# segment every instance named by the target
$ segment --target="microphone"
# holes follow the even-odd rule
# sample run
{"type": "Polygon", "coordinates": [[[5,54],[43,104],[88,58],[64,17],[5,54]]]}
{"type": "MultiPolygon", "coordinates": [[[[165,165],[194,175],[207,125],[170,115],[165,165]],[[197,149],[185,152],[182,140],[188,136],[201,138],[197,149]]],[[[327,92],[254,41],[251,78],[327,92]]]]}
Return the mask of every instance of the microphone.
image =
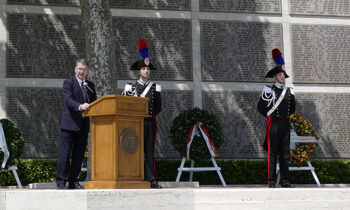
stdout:
{"type": "Polygon", "coordinates": [[[93,93],[93,92],[89,86],[88,86],[87,82],[84,81],[83,84],[86,88],[87,87],[90,92],[93,93]]]}

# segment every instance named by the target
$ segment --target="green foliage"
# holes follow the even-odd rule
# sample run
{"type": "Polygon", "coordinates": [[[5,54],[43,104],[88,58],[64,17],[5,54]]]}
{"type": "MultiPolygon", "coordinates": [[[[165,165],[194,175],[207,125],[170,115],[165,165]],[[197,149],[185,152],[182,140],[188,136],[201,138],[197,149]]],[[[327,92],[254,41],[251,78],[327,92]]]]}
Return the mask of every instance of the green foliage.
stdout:
{"type": "Polygon", "coordinates": [[[20,177],[21,177],[21,182],[25,183],[44,182],[55,182],[56,178],[56,169],[57,161],[55,160],[47,160],[43,161],[32,159],[26,159],[28,160],[24,160],[18,161],[17,167],[19,168],[18,172],[20,177]]]}
{"type": "MultiPolygon", "coordinates": [[[[225,180],[228,185],[243,184],[267,184],[267,160],[217,160],[217,164],[221,169],[222,174],[225,180]]],[[[312,165],[315,167],[316,173],[322,185],[323,184],[350,183],[350,160],[311,160],[312,165]]],[[[177,170],[180,165],[181,160],[158,160],[156,161],[158,168],[159,176],[159,180],[164,181],[175,181],[177,174],[177,170]]],[[[197,181],[202,185],[222,185],[220,180],[216,172],[194,172],[193,181],[197,181]]],[[[316,184],[316,183],[310,171],[290,171],[291,182],[295,184],[316,184]]],[[[213,163],[209,160],[195,161],[195,167],[211,167],[213,163]]],[[[189,172],[182,172],[181,181],[189,181],[189,172]]],[[[186,161],[185,167],[190,167],[190,161],[186,161]]]]}
{"type": "MultiPolygon", "coordinates": [[[[327,161],[317,160],[311,160],[312,165],[316,168],[315,169],[316,173],[321,183],[350,183],[350,160],[331,160],[327,161]]],[[[296,172],[291,172],[291,179],[296,183],[304,184],[309,183],[315,183],[315,182],[311,173],[312,172],[308,172],[300,173],[300,171],[294,171],[296,172]]]]}
{"type": "MultiPolygon", "coordinates": [[[[1,119],[0,121],[3,127],[8,149],[10,154],[10,156],[7,162],[6,167],[14,165],[15,159],[19,158],[21,155],[23,150],[24,144],[20,130],[16,128],[13,122],[7,119],[1,119]]],[[[1,165],[4,157],[4,153],[0,151],[0,163],[1,165]]]]}
{"type": "MultiPolygon", "coordinates": [[[[189,133],[192,126],[198,122],[202,122],[204,127],[206,128],[212,139],[216,148],[219,149],[223,141],[223,135],[218,121],[216,117],[208,112],[208,111],[200,109],[196,107],[195,108],[187,110],[183,112],[173,120],[170,131],[170,135],[171,141],[175,149],[180,153],[182,157],[185,157],[185,151],[189,133]]],[[[197,160],[206,159],[210,159],[210,154],[207,147],[202,135],[198,136],[195,136],[193,141],[191,145],[190,154],[190,159],[197,160]]]]}
{"type": "MultiPolygon", "coordinates": [[[[221,172],[227,184],[265,184],[267,180],[267,160],[216,160],[219,167],[221,167],[221,172]]],[[[159,180],[164,181],[175,181],[177,174],[177,170],[180,165],[181,161],[179,160],[156,160],[157,165],[159,174],[159,180]]],[[[193,181],[198,181],[202,185],[221,185],[221,182],[215,170],[210,172],[194,172],[193,181]]],[[[213,167],[211,160],[201,160],[199,161],[195,161],[195,167],[213,167]]],[[[189,181],[189,172],[183,172],[181,177],[181,181],[189,181]]],[[[185,167],[190,167],[190,161],[186,161],[185,167]]]]}
{"type": "MultiPolygon", "coordinates": [[[[15,164],[18,168],[17,172],[23,186],[30,184],[31,183],[42,182],[55,182],[56,178],[56,170],[57,160],[49,160],[19,159],[15,160],[15,164]]],[[[0,174],[0,186],[6,186],[10,185],[14,186],[17,185],[14,177],[12,171],[8,171],[2,170],[0,174]]]]}
{"type": "MultiPolygon", "coordinates": [[[[267,184],[267,160],[217,160],[217,164],[221,169],[222,174],[225,180],[228,185],[245,184],[267,184]]],[[[36,160],[30,159],[26,160],[18,159],[15,163],[18,168],[18,174],[24,187],[30,183],[43,182],[55,182],[56,178],[56,170],[57,160],[36,160]]],[[[350,183],[350,160],[311,160],[312,164],[315,168],[317,176],[322,184],[350,183]]],[[[182,160],[176,160],[160,159],[156,161],[157,169],[160,181],[175,181],[177,176],[177,170],[182,160]]],[[[221,182],[216,172],[194,172],[193,181],[198,181],[202,185],[221,185],[221,182]]],[[[310,171],[291,171],[290,174],[292,183],[297,184],[316,184],[310,171]]],[[[0,186],[15,186],[16,182],[11,171],[6,171],[2,170],[0,173],[0,186]]],[[[199,161],[195,161],[195,167],[211,167],[213,163],[209,160],[203,160],[199,161]]],[[[189,172],[182,172],[181,181],[189,181],[189,172]]],[[[85,180],[86,173],[82,173],[80,177],[81,181],[85,180]]],[[[190,161],[186,161],[185,167],[190,167],[190,161]]]]}

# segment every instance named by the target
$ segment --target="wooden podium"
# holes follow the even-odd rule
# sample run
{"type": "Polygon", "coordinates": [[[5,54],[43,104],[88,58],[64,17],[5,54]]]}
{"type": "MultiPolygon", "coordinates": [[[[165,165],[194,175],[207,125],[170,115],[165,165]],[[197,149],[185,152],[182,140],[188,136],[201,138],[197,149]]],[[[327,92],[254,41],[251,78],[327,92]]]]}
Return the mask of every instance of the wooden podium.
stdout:
{"type": "Polygon", "coordinates": [[[135,97],[131,96],[113,95],[107,95],[102,97],[90,104],[90,109],[84,112],[82,116],[91,117],[91,180],[84,184],[85,189],[111,189],[134,188],[150,188],[150,183],[144,180],[144,117],[150,117],[148,114],[148,98],[135,97]]]}

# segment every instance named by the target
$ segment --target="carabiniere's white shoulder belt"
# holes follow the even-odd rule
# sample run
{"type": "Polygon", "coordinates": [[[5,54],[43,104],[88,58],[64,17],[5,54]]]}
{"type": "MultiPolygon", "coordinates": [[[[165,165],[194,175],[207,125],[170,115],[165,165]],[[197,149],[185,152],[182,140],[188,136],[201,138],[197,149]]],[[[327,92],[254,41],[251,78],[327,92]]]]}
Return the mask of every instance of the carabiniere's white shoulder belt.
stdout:
{"type": "Polygon", "coordinates": [[[154,83],[150,81],[146,88],[140,96],[141,97],[145,97],[148,92],[153,84],[154,83]]]}
{"type": "Polygon", "coordinates": [[[280,104],[283,99],[288,88],[289,87],[285,86],[279,98],[272,108],[268,111],[267,116],[271,115],[277,108],[280,104]]]}

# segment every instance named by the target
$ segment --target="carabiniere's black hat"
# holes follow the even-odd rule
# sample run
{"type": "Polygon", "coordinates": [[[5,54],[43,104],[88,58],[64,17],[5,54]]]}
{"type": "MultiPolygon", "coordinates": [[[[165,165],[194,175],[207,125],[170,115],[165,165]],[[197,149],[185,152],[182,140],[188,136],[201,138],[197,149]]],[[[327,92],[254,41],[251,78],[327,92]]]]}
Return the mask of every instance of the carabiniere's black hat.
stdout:
{"type": "Polygon", "coordinates": [[[148,44],[145,39],[140,39],[138,42],[138,50],[142,58],[142,59],[135,62],[130,68],[130,70],[139,70],[144,67],[148,67],[152,70],[156,70],[154,66],[152,64],[149,59],[148,51],[149,47],[148,44]]]}
{"type": "Polygon", "coordinates": [[[283,66],[282,65],[278,65],[276,66],[268,72],[267,73],[265,76],[265,78],[272,78],[277,74],[281,72],[284,72],[285,75],[285,78],[288,78],[289,77],[285,71],[283,70],[283,66]]]}
{"type": "Polygon", "coordinates": [[[285,76],[285,78],[287,78],[289,77],[283,67],[284,63],[285,64],[284,60],[282,56],[282,52],[278,49],[276,48],[272,50],[272,56],[274,61],[277,65],[272,69],[266,73],[265,78],[272,78],[277,74],[281,72],[284,72],[285,76]]]}
{"type": "Polygon", "coordinates": [[[142,60],[140,60],[138,61],[133,64],[132,65],[130,68],[130,70],[139,70],[144,67],[148,67],[152,70],[155,70],[154,66],[152,64],[149,60],[150,59],[146,58],[142,60]]]}

